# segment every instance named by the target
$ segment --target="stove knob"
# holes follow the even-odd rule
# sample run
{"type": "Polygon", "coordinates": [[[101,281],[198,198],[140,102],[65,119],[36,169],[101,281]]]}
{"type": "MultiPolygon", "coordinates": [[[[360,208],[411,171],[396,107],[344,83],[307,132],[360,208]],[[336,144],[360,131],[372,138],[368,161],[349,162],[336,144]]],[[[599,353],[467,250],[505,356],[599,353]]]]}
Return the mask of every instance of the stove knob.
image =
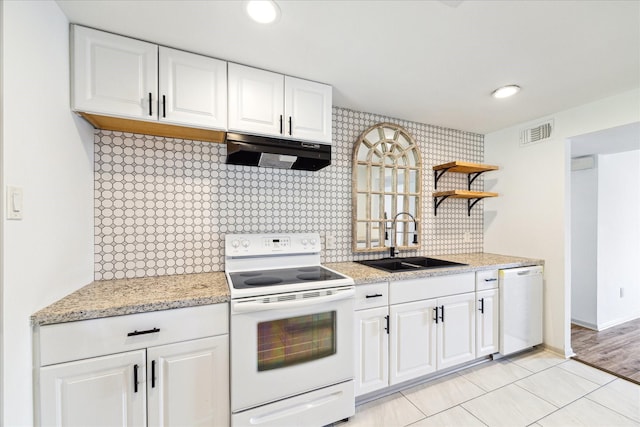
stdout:
{"type": "Polygon", "coordinates": [[[234,248],[238,248],[240,246],[240,242],[238,240],[234,240],[232,243],[232,247],[234,248]]]}
{"type": "Polygon", "coordinates": [[[310,244],[314,246],[316,245],[316,239],[312,238],[311,240],[310,238],[310,244]]]}
{"type": "Polygon", "coordinates": [[[308,240],[305,238],[303,240],[302,238],[302,243],[305,247],[308,243],[308,240]]]}
{"type": "Polygon", "coordinates": [[[244,239],[243,239],[241,243],[244,248],[250,247],[249,246],[250,242],[248,240],[244,239]]]}

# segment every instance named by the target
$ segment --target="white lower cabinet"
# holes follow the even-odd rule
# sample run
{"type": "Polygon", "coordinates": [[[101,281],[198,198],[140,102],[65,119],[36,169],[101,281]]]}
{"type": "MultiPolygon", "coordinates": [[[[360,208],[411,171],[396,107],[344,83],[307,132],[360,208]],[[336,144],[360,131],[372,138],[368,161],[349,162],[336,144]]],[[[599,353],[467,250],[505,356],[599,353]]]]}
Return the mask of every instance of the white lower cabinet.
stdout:
{"type": "Polygon", "coordinates": [[[499,289],[481,291],[476,293],[477,299],[476,321],[477,325],[476,350],[476,356],[481,357],[499,352],[499,289]]]}
{"type": "Polygon", "coordinates": [[[115,426],[123,425],[132,426],[146,426],[146,390],[144,386],[145,350],[129,352],[54,365],[40,369],[40,404],[41,426],[88,426],[92,425],[115,426]],[[139,383],[135,386],[134,379],[136,375],[139,383]]]}
{"type": "MultiPolygon", "coordinates": [[[[497,300],[493,290],[476,293],[474,272],[462,274],[392,281],[388,284],[361,285],[356,287],[355,337],[358,348],[356,352],[356,396],[379,390],[458,365],[495,352],[488,342],[497,339],[497,330],[484,331],[479,328],[489,327],[489,316],[493,318],[497,300]],[[484,297],[484,315],[477,310],[482,307],[475,300],[484,297]],[[482,346],[482,354],[478,349],[482,346]]],[[[497,321],[492,321],[491,328],[496,327],[497,321]]]]}
{"type": "Polygon", "coordinates": [[[475,293],[468,293],[438,299],[439,310],[437,328],[437,364],[437,369],[444,369],[476,359],[476,348],[475,340],[476,336],[475,293]]]}
{"type": "Polygon", "coordinates": [[[228,336],[224,335],[147,349],[147,369],[149,376],[146,382],[147,387],[149,426],[223,426],[229,423],[228,372],[228,357],[229,351],[228,336]]]}
{"type": "Polygon", "coordinates": [[[228,304],[211,305],[35,327],[36,385],[37,394],[36,419],[41,426],[86,426],[90,425],[121,426],[221,426],[229,425],[229,367],[228,304]],[[100,355],[104,347],[110,348],[114,354],[100,355]]]}
{"type": "Polygon", "coordinates": [[[387,387],[389,383],[389,344],[387,328],[389,317],[389,311],[388,306],[356,311],[354,317],[356,344],[358,349],[354,352],[356,359],[355,396],[364,394],[387,387]]]}

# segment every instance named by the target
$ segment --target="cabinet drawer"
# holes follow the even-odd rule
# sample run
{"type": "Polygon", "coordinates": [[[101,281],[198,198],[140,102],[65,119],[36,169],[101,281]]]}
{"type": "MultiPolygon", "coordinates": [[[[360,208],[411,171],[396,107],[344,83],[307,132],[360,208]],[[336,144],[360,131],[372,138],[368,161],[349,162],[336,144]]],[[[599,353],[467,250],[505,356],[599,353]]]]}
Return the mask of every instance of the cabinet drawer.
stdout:
{"type": "Polygon", "coordinates": [[[356,295],[355,310],[379,307],[388,305],[388,283],[385,282],[370,284],[356,286],[356,295]]]}
{"type": "Polygon", "coordinates": [[[36,328],[35,333],[39,335],[40,367],[57,363],[140,349],[147,347],[229,333],[228,303],[158,311],[49,325],[36,328]]]}
{"type": "Polygon", "coordinates": [[[436,298],[470,292],[474,292],[474,287],[475,277],[474,273],[459,274],[431,277],[403,280],[390,282],[390,304],[397,304],[414,301],[436,298]]]}
{"type": "Polygon", "coordinates": [[[476,290],[479,291],[489,289],[493,289],[498,287],[498,270],[488,270],[484,271],[476,271],[476,290]]]}

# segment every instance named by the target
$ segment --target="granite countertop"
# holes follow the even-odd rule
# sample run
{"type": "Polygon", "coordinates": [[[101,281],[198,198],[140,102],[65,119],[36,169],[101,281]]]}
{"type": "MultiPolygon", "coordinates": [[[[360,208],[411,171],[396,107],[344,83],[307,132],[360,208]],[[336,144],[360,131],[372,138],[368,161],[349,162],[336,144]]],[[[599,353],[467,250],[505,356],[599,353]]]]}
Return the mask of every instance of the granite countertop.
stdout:
{"type": "MultiPolygon", "coordinates": [[[[205,273],[113,280],[95,281],[30,316],[33,325],[44,325],[170,309],[227,302],[231,299],[224,272],[205,273]]],[[[511,268],[545,264],[542,260],[483,253],[449,255],[434,255],[430,257],[468,264],[467,266],[448,267],[426,270],[390,273],[353,262],[329,263],[323,264],[354,279],[356,285],[383,281],[435,276],[502,268],[511,268]]]]}
{"type": "Polygon", "coordinates": [[[469,253],[465,254],[445,255],[429,255],[429,257],[466,264],[466,266],[456,266],[414,271],[388,272],[353,262],[329,263],[323,265],[327,267],[353,278],[356,285],[372,283],[388,280],[399,280],[424,277],[430,277],[444,275],[495,269],[524,267],[544,264],[544,260],[485,253],[469,253]]]}
{"type": "Polygon", "coordinates": [[[205,273],[112,280],[95,281],[30,316],[33,325],[43,325],[162,310],[228,302],[230,296],[224,272],[205,273]]]}

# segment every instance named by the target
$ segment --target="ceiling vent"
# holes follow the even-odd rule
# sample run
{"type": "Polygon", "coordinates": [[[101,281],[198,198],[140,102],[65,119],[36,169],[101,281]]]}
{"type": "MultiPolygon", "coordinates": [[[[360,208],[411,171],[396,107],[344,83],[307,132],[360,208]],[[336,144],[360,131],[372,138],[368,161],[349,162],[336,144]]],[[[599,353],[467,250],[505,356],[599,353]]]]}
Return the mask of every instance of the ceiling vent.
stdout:
{"type": "Polygon", "coordinates": [[[542,122],[538,123],[533,126],[522,129],[520,133],[520,146],[528,146],[537,143],[546,141],[550,139],[552,135],[554,126],[553,118],[542,122]]]}

